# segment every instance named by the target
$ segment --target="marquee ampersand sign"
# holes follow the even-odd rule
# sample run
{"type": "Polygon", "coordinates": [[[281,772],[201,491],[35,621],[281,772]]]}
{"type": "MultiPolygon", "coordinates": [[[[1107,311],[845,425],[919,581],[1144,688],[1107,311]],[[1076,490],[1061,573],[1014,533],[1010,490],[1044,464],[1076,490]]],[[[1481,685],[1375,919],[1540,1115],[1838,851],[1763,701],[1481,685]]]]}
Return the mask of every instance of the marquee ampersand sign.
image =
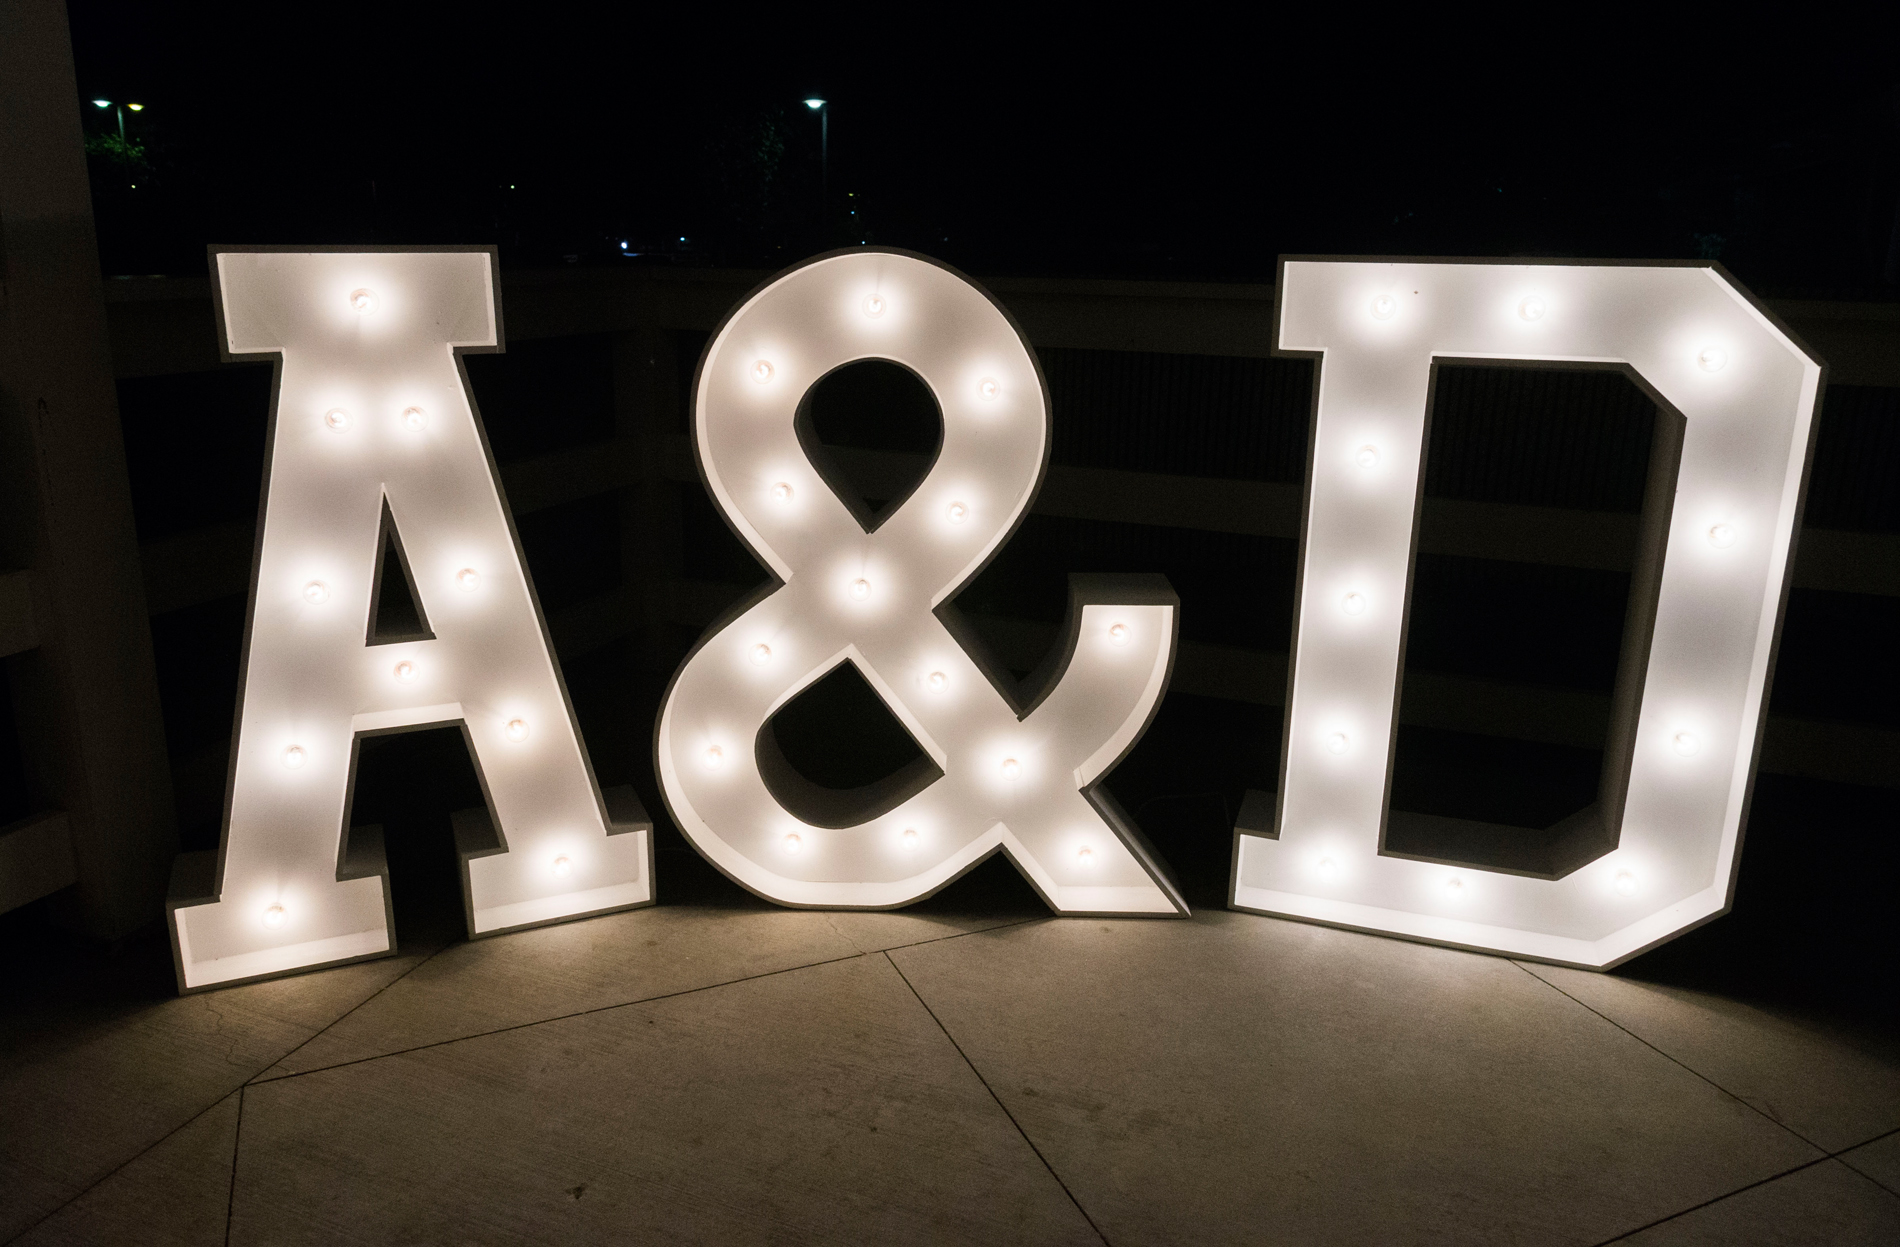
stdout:
{"type": "Polygon", "coordinates": [[[1234,907],[1591,968],[1607,968],[1728,910],[1799,519],[1822,366],[1722,271],[1708,265],[1607,265],[1286,260],[1277,293],[1275,350],[1318,358],[1293,666],[1278,800],[1250,796],[1238,826],[1231,895],[1234,907]],[[1398,820],[1450,833],[1441,844],[1501,829],[1390,809],[1391,770],[1433,370],[1444,362],[1528,361],[1623,370],[1657,402],[1658,426],[1597,804],[1554,826],[1548,859],[1510,871],[1391,849],[1387,835],[1398,820]]]}
{"type": "Polygon", "coordinates": [[[959,275],[922,257],[884,250],[823,256],[776,278],[744,301],[715,334],[702,359],[693,400],[697,461],[716,505],[779,581],[706,636],[682,666],[664,700],[656,733],[657,773],[678,825],[704,855],[744,886],[783,905],[890,909],[924,898],[1000,848],[1056,911],[1065,914],[1184,914],[1187,906],[1097,781],[1135,744],[1156,709],[1170,674],[1179,604],[1161,577],[1073,577],[1066,638],[1040,694],[1019,705],[1009,682],[992,678],[956,634],[948,602],[1000,547],[1033,500],[1047,457],[1051,417],[1039,368],[1017,329],[991,298],[959,275]],[[798,437],[799,408],[812,386],[837,368],[871,358],[905,366],[930,389],[942,416],[942,442],[925,478],[879,522],[862,521],[828,485],[798,437]],[[845,662],[852,663],[919,745],[923,758],[879,784],[849,792],[818,788],[786,763],[768,720],[790,700],[845,662]]]}
{"type": "Polygon", "coordinates": [[[599,793],[552,652],[457,354],[501,348],[493,249],[342,250],[277,248],[217,251],[212,266],[222,352],[278,359],[224,828],[218,852],[180,855],[168,904],[180,990],[193,990],[394,952],[393,914],[380,830],[347,825],[361,737],[459,724],[475,761],[487,807],[454,816],[471,937],[652,903],[651,826],[630,788],[599,793]],[[379,623],[378,589],[394,573],[385,560],[396,559],[417,613],[392,635],[379,623]]]}

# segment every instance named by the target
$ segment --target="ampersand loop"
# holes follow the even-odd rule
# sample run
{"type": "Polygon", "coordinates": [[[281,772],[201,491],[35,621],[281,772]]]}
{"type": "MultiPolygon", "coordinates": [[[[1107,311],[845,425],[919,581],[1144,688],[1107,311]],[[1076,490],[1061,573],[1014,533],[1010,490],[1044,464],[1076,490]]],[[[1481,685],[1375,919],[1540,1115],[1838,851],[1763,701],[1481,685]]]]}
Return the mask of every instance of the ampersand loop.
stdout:
{"type": "Polygon", "coordinates": [[[755,892],[786,905],[891,909],[930,895],[1000,847],[1057,912],[1072,914],[1186,913],[1186,905],[1098,781],[1139,739],[1167,686],[1179,604],[1161,577],[1075,577],[1059,673],[1029,705],[1019,707],[952,632],[944,606],[998,550],[1037,493],[1050,439],[1050,410],[1038,367],[1019,331],[988,295],[951,270],[909,253],[855,251],[819,258],[784,274],[747,299],[713,337],[702,362],[693,399],[697,460],[716,505],[781,583],[709,633],[682,666],[663,704],[656,742],[658,775],[677,824],[718,867],[755,892]],[[808,457],[795,429],[801,399],[828,372],[867,358],[903,365],[929,386],[943,418],[942,446],[923,481],[869,533],[808,457]],[[820,790],[790,770],[766,724],[783,705],[845,661],[854,664],[927,756],[870,789],[820,790]]]}

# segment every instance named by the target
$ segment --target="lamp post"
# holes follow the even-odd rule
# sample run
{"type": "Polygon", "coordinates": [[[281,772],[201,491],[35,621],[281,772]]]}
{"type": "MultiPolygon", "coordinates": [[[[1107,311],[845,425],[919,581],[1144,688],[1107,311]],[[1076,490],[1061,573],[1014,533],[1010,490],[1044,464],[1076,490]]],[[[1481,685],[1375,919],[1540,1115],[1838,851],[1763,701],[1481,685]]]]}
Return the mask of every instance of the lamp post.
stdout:
{"type": "Polygon", "coordinates": [[[128,108],[135,112],[143,111],[144,105],[140,103],[131,103],[121,106],[115,105],[113,101],[105,99],[95,99],[91,102],[100,109],[110,108],[116,108],[119,134],[122,144],[125,142],[125,126],[124,111],[128,108]]]}
{"type": "Polygon", "coordinates": [[[819,115],[821,130],[821,202],[820,229],[824,229],[826,212],[828,207],[828,120],[829,114],[828,101],[821,97],[812,96],[803,101],[806,107],[819,115]]]}

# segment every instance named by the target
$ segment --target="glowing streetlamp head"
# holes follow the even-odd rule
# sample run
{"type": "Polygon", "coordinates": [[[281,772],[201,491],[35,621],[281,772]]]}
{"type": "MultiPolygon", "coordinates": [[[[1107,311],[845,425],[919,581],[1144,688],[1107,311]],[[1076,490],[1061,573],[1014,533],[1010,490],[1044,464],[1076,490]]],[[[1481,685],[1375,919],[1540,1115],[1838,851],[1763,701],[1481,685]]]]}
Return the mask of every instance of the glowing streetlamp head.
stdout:
{"type": "Polygon", "coordinates": [[[824,107],[827,102],[825,99],[817,97],[806,98],[803,102],[810,110],[816,111],[824,107]]]}

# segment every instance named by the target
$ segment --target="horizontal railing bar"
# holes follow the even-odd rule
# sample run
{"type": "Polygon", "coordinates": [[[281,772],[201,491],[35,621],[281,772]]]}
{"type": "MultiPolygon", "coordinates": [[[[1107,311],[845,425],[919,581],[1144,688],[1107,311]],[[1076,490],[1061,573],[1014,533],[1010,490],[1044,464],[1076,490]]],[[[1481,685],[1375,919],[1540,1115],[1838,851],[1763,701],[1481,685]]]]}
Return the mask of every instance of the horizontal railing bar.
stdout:
{"type": "MultiPolygon", "coordinates": [[[[998,278],[986,283],[1037,347],[1257,357],[1270,355],[1273,287],[1263,285],[1016,278],[998,278]]],[[[742,296],[770,275],[763,271],[703,269],[575,269],[504,272],[502,284],[506,333],[516,340],[649,329],[711,330],[742,296]]],[[[219,364],[207,278],[116,278],[104,283],[115,372],[121,378],[207,370],[219,364]]],[[[1782,300],[1768,304],[1829,367],[1831,383],[1900,387],[1900,304],[1782,300]]]]}
{"type": "MultiPolygon", "coordinates": [[[[1053,464],[1034,507],[1035,514],[1287,539],[1299,536],[1300,489],[1293,484],[1179,476],[1053,464]]],[[[1421,519],[1420,548],[1422,552],[1549,565],[1626,571],[1637,520],[1633,515],[1427,498],[1421,519]]],[[[157,615],[245,591],[254,529],[250,522],[236,522],[144,542],[142,548],[149,611],[157,615]]],[[[628,438],[553,453],[502,467],[503,484],[515,515],[525,514],[633,486],[638,481],[638,444],[628,438]]],[[[1808,528],[1801,535],[1794,574],[1796,587],[1900,597],[1900,535],[1808,528]]],[[[838,454],[869,487],[888,482],[891,494],[901,492],[925,466],[922,456],[848,449],[838,454]]],[[[687,437],[672,434],[661,443],[662,470],[671,481],[699,485],[687,437]]],[[[0,636],[4,636],[6,589],[0,579],[0,636]]]]}
{"type": "MultiPolygon", "coordinates": [[[[1033,508],[1035,514],[1287,539],[1299,537],[1301,487],[1289,483],[1178,476],[1114,469],[1051,465],[1033,508]]],[[[1434,498],[1424,499],[1418,546],[1422,552],[1537,564],[1625,571],[1636,540],[1637,515],[1434,498]]],[[[1801,535],[1794,574],[1796,587],[1900,597],[1900,535],[1807,528],[1801,535]]],[[[923,456],[842,448],[833,452],[866,488],[898,497],[928,466],[923,456]]],[[[664,450],[663,471],[675,481],[698,484],[687,437],[673,434],[664,450]]]]}
{"type": "MultiPolygon", "coordinates": [[[[1609,716],[1609,696],[1585,691],[1532,686],[1422,671],[1405,676],[1400,722],[1408,725],[1584,748],[1601,748],[1609,716]]],[[[1816,721],[1771,714],[1760,763],[1764,771],[1836,782],[1900,789],[1900,731],[1873,725],[1816,721]]],[[[1183,640],[1178,647],[1170,689],[1188,694],[1271,707],[1285,705],[1287,655],[1183,640]]],[[[1017,670],[1035,669],[1058,634],[1056,624],[985,615],[980,628],[1003,666],[1017,670]]],[[[673,622],[691,628],[703,628],[750,589],[741,586],[706,582],[675,583],[671,597],[673,622]]]]}
{"type": "MultiPolygon", "coordinates": [[[[1586,691],[1529,686],[1440,673],[1416,672],[1406,676],[1400,722],[1410,725],[1584,748],[1600,748],[1609,714],[1609,696],[1586,691]]],[[[1872,725],[1818,721],[1773,714],[1764,743],[1761,766],[1764,771],[1833,782],[1900,788],[1900,731],[1872,725]]],[[[1170,689],[1187,694],[1270,707],[1284,705],[1287,676],[1286,654],[1183,640],[1178,650],[1170,689]]],[[[569,662],[635,634],[639,626],[638,593],[625,586],[549,613],[549,630],[558,653],[569,662]]],[[[681,580],[664,585],[666,614],[676,625],[702,629],[753,589],[735,584],[681,580]]],[[[1056,638],[1056,624],[983,615],[981,629],[1004,668],[1033,669],[1056,638]]]]}

